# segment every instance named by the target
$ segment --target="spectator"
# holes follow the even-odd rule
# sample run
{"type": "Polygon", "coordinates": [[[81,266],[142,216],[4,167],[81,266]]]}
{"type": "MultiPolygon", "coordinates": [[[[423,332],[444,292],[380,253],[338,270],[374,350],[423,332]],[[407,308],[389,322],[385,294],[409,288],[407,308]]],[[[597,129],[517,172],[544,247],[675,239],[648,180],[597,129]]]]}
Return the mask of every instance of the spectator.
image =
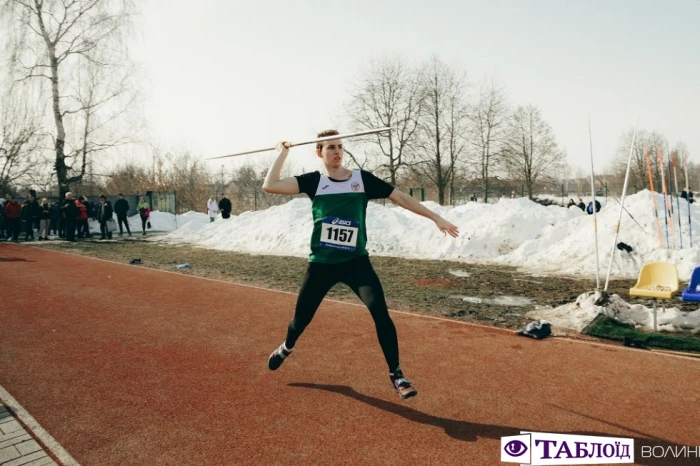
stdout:
{"type": "Polygon", "coordinates": [[[6,227],[5,229],[4,212],[4,208],[6,204],[8,201],[4,198],[0,197],[0,239],[5,239],[5,233],[6,227]]]}
{"type": "Polygon", "coordinates": [[[686,200],[690,203],[694,203],[694,196],[691,188],[687,187],[681,192],[681,197],[686,200]]]}
{"type": "MultiPolygon", "coordinates": [[[[39,203],[36,198],[36,192],[33,190],[31,190],[29,198],[31,206],[31,223],[32,229],[36,229],[38,234],[39,227],[40,221],[40,207],[39,203]]],[[[32,235],[33,237],[33,230],[32,235]]]]}
{"type": "Polygon", "coordinates": [[[210,223],[215,221],[215,219],[218,213],[218,205],[215,199],[215,196],[211,196],[207,203],[206,211],[210,219],[210,223]]]}
{"type": "Polygon", "coordinates": [[[225,197],[225,193],[221,193],[221,198],[218,204],[219,209],[221,213],[223,219],[227,219],[230,218],[230,214],[232,209],[232,207],[231,203],[229,199],[225,197]]]}
{"type": "Polygon", "coordinates": [[[84,206],[85,206],[85,210],[87,215],[87,221],[91,218],[97,219],[96,216],[95,208],[94,203],[91,203],[86,196],[82,195],[77,197],[84,206]]]}
{"type": "Polygon", "coordinates": [[[75,236],[76,224],[76,220],[79,213],[71,192],[67,192],[61,206],[65,230],[65,237],[67,241],[75,242],[76,240],[75,236]]]}
{"type": "Polygon", "coordinates": [[[477,202],[477,197],[475,193],[474,192],[470,198],[470,202],[477,202]]]}
{"type": "Polygon", "coordinates": [[[515,191],[514,189],[511,193],[511,198],[516,198],[517,196],[516,192],[515,191]]]}
{"type": "Polygon", "coordinates": [[[567,208],[569,208],[573,206],[577,206],[576,202],[572,199],[570,199],[567,205],[567,208]]]}
{"type": "Polygon", "coordinates": [[[57,201],[51,205],[50,212],[51,212],[50,233],[55,236],[60,236],[58,235],[63,233],[58,231],[61,223],[61,218],[60,203],[61,202],[57,201]]]}
{"type": "Polygon", "coordinates": [[[101,239],[112,239],[112,233],[113,209],[110,201],[106,199],[105,194],[99,196],[99,204],[97,208],[97,218],[100,224],[101,239]]]}
{"type": "Polygon", "coordinates": [[[25,234],[25,241],[29,241],[30,235],[32,242],[34,239],[34,234],[33,225],[34,221],[33,214],[33,198],[29,197],[21,206],[20,215],[21,227],[25,234]]]}
{"type": "Polygon", "coordinates": [[[84,237],[87,238],[91,237],[89,230],[88,219],[87,199],[82,195],[81,198],[75,201],[75,205],[77,209],[77,215],[76,219],[77,229],[77,236],[79,239],[84,237]]]}
{"type": "Polygon", "coordinates": [[[142,228],[143,232],[142,235],[146,236],[146,226],[149,221],[150,213],[150,209],[149,204],[145,201],[144,197],[140,197],[140,201],[137,205],[137,209],[139,213],[142,223],[142,228]]]}
{"type": "Polygon", "coordinates": [[[123,230],[122,223],[125,226],[129,236],[132,236],[129,225],[127,215],[128,215],[129,205],[128,201],[123,197],[122,193],[118,193],[118,199],[114,205],[114,210],[117,215],[117,219],[119,227],[119,236],[121,237],[123,234],[123,230]]]}
{"type": "MultiPolygon", "coordinates": [[[[593,203],[591,202],[589,202],[586,211],[589,215],[592,215],[593,213],[593,206],[592,208],[593,203]]],[[[595,201],[596,213],[600,211],[601,207],[600,201],[596,200],[595,201]]]]}
{"type": "Polygon", "coordinates": [[[5,219],[8,242],[11,236],[13,242],[19,242],[18,238],[21,224],[20,219],[21,207],[14,197],[14,196],[8,194],[8,200],[5,205],[5,219]]]}
{"type": "Polygon", "coordinates": [[[38,233],[38,237],[39,241],[48,240],[48,233],[50,225],[51,219],[51,210],[48,199],[44,198],[41,202],[40,209],[40,225],[38,233]]]}
{"type": "Polygon", "coordinates": [[[583,211],[585,212],[586,208],[586,206],[582,199],[580,198],[579,197],[579,202],[577,206],[583,211]]]}

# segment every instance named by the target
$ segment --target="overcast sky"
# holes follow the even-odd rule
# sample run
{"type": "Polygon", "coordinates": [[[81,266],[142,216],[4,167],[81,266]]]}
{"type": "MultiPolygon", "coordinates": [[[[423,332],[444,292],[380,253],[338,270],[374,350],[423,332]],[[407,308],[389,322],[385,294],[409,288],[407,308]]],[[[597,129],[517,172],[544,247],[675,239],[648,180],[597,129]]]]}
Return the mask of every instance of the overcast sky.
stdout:
{"type": "MultiPolygon", "coordinates": [[[[591,118],[596,169],[603,169],[617,149],[621,133],[632,128],[638,115],[640,128],[661,131],[671,143],[685,141],[695,163],[700,155],[700,0],[673,1],[628,0],[584,1],[362,1],[220,1],[151,0],[144,6],[139,37],[135,39],[134,54],[148,75],[146,110],[152,136],[166,145],[186,145],[205,158],[274,145],[279,140],[309,140],[320,130],[339,125],[354,82],[372,58],[400,56],[412,63],[424,62],[434,55],[453,67],[466,70],[471,81],[477,83],[485,77],[496,78],[505,88],[511,105],[533,104],[539,107],[574,166],[589,169],[588,114],[591,118]]],[[[311,145],[291,151],[301,168],[318,169],[311,145]]],[[[209,163],[213,170],[232,165],[232,159],[209,163]]],[[[261,156],[249,155],[244,161],[261,160],[261,156]]]]}

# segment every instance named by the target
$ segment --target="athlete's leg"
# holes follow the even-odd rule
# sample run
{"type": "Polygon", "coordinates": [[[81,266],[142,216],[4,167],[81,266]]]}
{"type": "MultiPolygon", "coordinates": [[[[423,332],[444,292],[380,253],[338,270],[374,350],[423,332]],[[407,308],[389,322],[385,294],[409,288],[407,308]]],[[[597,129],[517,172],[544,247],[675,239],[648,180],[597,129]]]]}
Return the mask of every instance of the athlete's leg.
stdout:
{"type": "Polygon", "coordinates": [[[348,284],[369,309],[375,324],[377,335],[389,369],[389,376],[395,391],[404,399],[416,396],[417,392],[409,380],[405,378],[399,364],[399,354],[397,333],[394,325],[389,315],[382,287],[380,282],[370,263],[368,256],[363,256],[353,261],[352,266],[347,268],[342,281],[348,284]]]}
{"type": "Polygon", "coordinates": [[[338,268],[330,265],[310,263],[298,297],[294,316],[289,323],[286,339],[280,346],[273,351],[268,359],[268,368],[273,371],[279,368],[287,357],[291,354],[297,340],[311,321],[325,295],[338,280],[337,275],[338,268]]]}
{"type": "Polygon", "coordinates": [[[397,333],[393,322],[388,312],[382,285],[371,264],[368,256],[363,256],[351,261],[345,269],[342,281],[350,287],[368,308],[374,321],[378,339],[390,372],[394,372],[399,366],[399,353],[397,333]]]}
{"type": "Polygon", "coordinates": [[[296,305],[295,314],[289,323],[285,344],[286,348],[290,350],[294,348],[297,340],[311,321],[323,299],[330,289],[339,281],[338,266],[318,263],[309,263],[307,271],[301,286],[296,305]]]}

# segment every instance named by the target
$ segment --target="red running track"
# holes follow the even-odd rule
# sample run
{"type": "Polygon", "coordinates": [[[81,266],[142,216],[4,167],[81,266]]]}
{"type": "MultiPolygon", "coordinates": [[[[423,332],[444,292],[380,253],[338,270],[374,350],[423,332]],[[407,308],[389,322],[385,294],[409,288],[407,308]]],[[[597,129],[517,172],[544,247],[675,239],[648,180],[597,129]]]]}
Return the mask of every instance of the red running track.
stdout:
{"type": "Polygon", "coordinates": [[[629,437],[636,438],[637,464],[694,464],[695,460],[640,459],[640,445],[700,446],[700,362],[694,359],[554,338],[536,341],[495,329],[392,312],[399,335],[403,370],[419,389],[418,397],[402,402],[391,388],[370,315],[362,306],[325,301],[292,355],[276,373],[266,368],[268,355],[282,340],[296,300],[294,295],[18,245],[0,244],[0,271],[4,279],[0,309],[0,384],[82,465],[389,464],[500,464],[500,437],[518,434],[520,430],[629,437]]]}

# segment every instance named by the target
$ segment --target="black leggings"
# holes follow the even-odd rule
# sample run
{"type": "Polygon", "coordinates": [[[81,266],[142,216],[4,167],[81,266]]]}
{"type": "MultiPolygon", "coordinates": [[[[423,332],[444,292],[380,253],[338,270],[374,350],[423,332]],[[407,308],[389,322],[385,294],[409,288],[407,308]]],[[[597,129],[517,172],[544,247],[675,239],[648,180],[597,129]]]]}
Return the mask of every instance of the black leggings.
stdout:
{"type": "Polygon", "coordinates": [[[368,308],[374,321],[379,342],[390,371],[396,370],[399,365],[399,353],[396,329],[389,315],[382,287],[380,282],[367,255],[338,264],[309,263],[307,271],[299,293],[294,316],[289,324],[285,344],[287,348],[292,349],[295,345],[297,340],[311,321],[326,294],[336,283],[341,282],[347,284],[356,294],[368,308]]]}

